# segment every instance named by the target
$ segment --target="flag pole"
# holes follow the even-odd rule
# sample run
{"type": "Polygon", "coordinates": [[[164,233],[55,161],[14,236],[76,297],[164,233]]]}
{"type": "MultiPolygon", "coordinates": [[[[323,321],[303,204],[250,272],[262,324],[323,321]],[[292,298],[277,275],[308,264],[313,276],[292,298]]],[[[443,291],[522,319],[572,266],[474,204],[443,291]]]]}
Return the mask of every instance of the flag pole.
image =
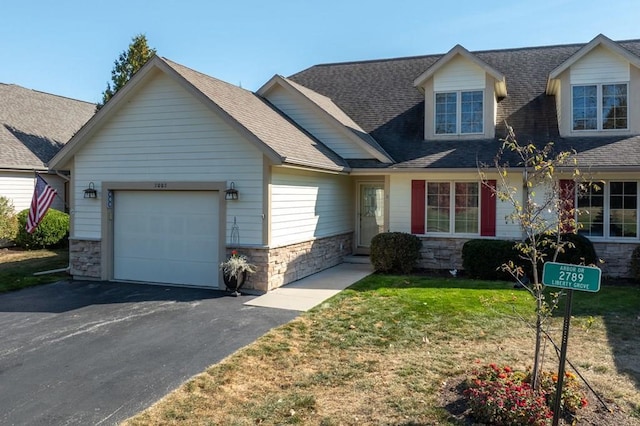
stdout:
{"type": "MultiPolygon", "coordinates": [[[[67,208],[69,207],[66,202],[58,192],[56,190],[55,197],[59,198],[65,208],[67,208]]],[[[34,180],[37,181],[37,176],[41,175],[34,169],[33,168],[35,175],[34,180]]],[[[34,187],[36,183],[34,181],[34,187]]],[[[57,173],[55,174],[58,176],[59,176],[57,173]]],[[[49,175],[49,173],[46,174],[49,175]]]]}

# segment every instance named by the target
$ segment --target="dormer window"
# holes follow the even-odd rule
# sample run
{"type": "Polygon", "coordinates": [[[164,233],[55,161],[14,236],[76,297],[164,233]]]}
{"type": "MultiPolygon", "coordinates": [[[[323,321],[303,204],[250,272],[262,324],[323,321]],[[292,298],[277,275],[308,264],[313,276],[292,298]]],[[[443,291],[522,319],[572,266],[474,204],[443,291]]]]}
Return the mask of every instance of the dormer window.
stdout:
{"type": "Polygon", "coordinates": [[[628,128],[627,112],[628,87],[626,83],[621,83],[617,84],[606,84],[576,85],[572,86],[572,122],[574,131],[591,130],[615,130],[628,128]]]}
{"type": "Polygon", "coordinates": [[[430,67],[414,80],[414,85],[425,95],[424,136],[425,140],[473,140],[494,137],[498,101],[507,96],[505,76],[482,60],[462,47],[457,45],[434,63],[430,67]]]}
{"type": "Polygon", "coordinates": [[[435,117],[434,128],[436,134],[466,134],[483,133],[483,90],[475,91],[460,91],[435,93],[435,117]]]}
{"type": "Polygon", "coordinates": [[[549,73],[547,84],[546,93],[555,97],[559,133],[561,137],[589,137],[593,136],[637,134],[640,130],[637,118],[640,113],[635,107],[633,100],[637,97],[635,81],[640,67],[640,57],[601,34],[577,51],[549,73]]]}

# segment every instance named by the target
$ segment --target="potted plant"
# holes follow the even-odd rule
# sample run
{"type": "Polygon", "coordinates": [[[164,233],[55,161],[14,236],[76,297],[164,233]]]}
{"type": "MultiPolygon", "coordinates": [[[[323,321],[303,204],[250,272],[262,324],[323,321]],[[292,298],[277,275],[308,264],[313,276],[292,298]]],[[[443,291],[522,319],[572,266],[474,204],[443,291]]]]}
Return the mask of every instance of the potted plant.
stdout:
{"type": "Polygon", "coordinates": [[[249,263],[248,258],[244,255],[239,254],[237,250],[233,250],[230,257],[219,265],[223,273],[223,278],[226,288],[230,291],[232,291],[234,296],[238,296],[240,294],[238,291],[245,282],[247,274],[255,272],[255,265],[249,263]]]}

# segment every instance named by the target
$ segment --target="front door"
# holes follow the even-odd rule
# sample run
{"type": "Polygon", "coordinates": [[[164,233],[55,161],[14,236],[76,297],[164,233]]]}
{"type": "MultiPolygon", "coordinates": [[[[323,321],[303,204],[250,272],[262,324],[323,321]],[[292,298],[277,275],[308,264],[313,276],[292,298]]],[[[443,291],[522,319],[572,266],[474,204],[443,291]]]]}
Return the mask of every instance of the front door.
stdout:
{"type": "Polygon", "coordinates": [[[384,231],[384,182],[377,183],[359,183],[359,198],[358,213],[359,221],[357,243],[358,249],[365,249],[365,252],[370,247],[371,239],[376,235],[384,231]]]}

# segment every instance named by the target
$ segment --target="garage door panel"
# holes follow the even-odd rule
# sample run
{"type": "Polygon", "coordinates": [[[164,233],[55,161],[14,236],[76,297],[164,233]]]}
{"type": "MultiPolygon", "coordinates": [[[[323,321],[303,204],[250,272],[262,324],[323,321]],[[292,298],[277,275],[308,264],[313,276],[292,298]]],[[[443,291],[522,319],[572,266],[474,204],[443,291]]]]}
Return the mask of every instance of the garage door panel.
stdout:
{"type": "Polygon", "coordinates": [[[180,261],[164,259],[162,262],[158,263],[156,259],[144,258],[121,258],[117,260],[121,271],[130,271],[124,276],[114,278],[122,280],[170,284],[189,285],[207,287],[218,287],[211,274],[218,272],[212,270],[209,264],[200,262],[193,262],[187,263],[180,261]],[[197,280],[193,279],[194,276],[199,277],[208,277],[203,279],[197,280]]]}
{"type": "Polygon", "coordinates": [[[114,279],[125,280],[217,287],[218,270],[219,214],[218,193],[213,191],[119,191],[115,193],[114,208],[114,279]]]}

